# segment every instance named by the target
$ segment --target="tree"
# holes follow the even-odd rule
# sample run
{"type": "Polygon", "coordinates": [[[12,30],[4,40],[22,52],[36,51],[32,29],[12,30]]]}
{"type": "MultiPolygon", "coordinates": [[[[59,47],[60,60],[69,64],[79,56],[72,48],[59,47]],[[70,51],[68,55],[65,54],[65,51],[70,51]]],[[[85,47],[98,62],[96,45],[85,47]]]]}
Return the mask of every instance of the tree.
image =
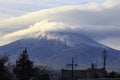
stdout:
{"type": "Polygon", "coordinates": [[[34,72],[33,63],[33,62],[29,60],[29,56],[27,50],[25,49],[20,55],[18,60],[16,60],[16,63],[13,69],[14,72],[18,80],[30,80],[31,78],[34,74],[33,70],[34,72]]]}
{"type": "Polygon", "coordinates": [[[116,72],[112,71],[112,73],[111,71],[108,77],[111,78],[120,78],[120,74],[119,74],[116,72]]]}
{"type": "Polygon", "coordinates": [[[0,80],[14,80],[15,79],[13,75],[10,71],[8,65],[5,63],[7,63],[9,59],[8,60],[8,56],[0,56],[0,80]]]}

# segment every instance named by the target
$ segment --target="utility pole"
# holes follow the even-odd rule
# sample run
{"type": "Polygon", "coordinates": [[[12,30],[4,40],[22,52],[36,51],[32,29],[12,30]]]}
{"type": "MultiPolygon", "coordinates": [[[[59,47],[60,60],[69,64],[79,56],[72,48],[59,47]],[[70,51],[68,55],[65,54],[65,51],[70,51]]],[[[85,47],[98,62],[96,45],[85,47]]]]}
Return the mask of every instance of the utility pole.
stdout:
{"type": "Polygon", "coordinates": [[[72,80],[74,80],[74,59],[72,57],[72,72],[71,70],[72,74],[72,80]]]}
{"type": "Polygon", "coordinates": [[[71,64],[67,64],[66,66],[71,67],[71,76],[72,80],[74,80],[74,67],[77,67],[78,64],[74,64],[74,58],[72,56],[72,63],[71,64]]]}
{"type": "Polygon", "coordinates": [[[107,70],[106,69],[106,62],[107,56],[107,52],[104,48],[103,55],[103,69],[107,70]]]}

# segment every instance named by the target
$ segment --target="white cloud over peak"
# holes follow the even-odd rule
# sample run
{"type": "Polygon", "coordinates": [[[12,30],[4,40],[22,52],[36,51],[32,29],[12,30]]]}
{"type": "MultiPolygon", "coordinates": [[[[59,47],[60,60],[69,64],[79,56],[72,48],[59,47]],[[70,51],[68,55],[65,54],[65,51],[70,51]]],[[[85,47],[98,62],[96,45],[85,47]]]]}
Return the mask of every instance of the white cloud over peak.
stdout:
{"type": "MultiPolygon", "coordinates": [[[[50,22],[47,20],[43,20],[43,21],[35,23],[34,25],[30,25],[28,28],[21,30],[19,30],[15,32],[5,35],[5,36],[3,37],[8,39],[9,38],[20,37],[24,38],[22,37],[28,37],[26,36],[31,37],[35,34],[38,33],[40,33],[41,35],[47,32],[62,32],[60,31],[64,32],[63,31],[67,32],[68,31],[69,32],[74,31],[74,28],[76,32],[76,28],[75,26],[73,26],[59,22],[50,22]]],[[[80,27],[77,28],[78,30],[80,27]]]]}

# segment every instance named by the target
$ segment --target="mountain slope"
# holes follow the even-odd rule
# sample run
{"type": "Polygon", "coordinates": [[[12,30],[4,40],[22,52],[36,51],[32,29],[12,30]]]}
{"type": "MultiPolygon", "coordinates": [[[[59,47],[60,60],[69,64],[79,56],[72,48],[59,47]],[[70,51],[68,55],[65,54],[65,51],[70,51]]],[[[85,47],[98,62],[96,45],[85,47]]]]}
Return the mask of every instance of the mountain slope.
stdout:
{"type": "Polygon", "coordinates": [[[110,66],[116,67],[120,66],[119,64],[120,58],[120,51],[115,50],[105,46],[81,34],[71,33],[57,33],[54,32],[50,33],[46,33],[43,35],[39,35],[39,33],[36,33],[33,37],[24,39],[18,40],[14,42],[0,47],[0,54],[4,54],[5,53],[10,55],[12,60],[16,59],[17,57],[15,56],[18,56],[24,48],[27,48],[30,56],[33,60],[39,60],[41,64],[45,64],[55,68],[64,68],[64,66],[68,63],[70,63],[72,57],[76,58],[75,59],[75,62],[79,64],[80,68],[84,68],[89,66],[92,62],[96,62],[99,66],[102,66],[102,58],[103,50],[106,49],[108,53],[107,65],[110,66]]]}

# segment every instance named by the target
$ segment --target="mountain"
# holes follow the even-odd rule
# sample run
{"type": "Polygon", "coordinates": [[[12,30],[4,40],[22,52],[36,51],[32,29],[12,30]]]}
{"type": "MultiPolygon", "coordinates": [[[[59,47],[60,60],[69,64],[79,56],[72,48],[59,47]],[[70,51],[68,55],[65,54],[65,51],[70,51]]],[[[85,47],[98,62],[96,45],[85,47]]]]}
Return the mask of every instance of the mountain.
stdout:
{"type": "Polygon", "coordinates": [[[84,35],[78,33],[62,32],[46,32],[48,33],[41,34],[37,33],[33,36],[28,38],[21,39],[6,45],[2,46],[0,46],[0,53],[1,55],[6,54],[10,55],[11,60],[14,61],[15,61],[20,53],[26,48],[27,48],[31,59],[35,61],[38,65],[38,63],[50,66],[54,68],[58,68],[59,69],[64,68],[66,64],[71,63],[71,58],[74,57],[74,59],[75,63],[79,64],[79,67],[82,68],[88,68],[92,62],[96,62],[100,68],[103,64],[102,54],[103,56],[103,50],[106,49],[107,53],[107,65],[108,69],[116,69],[120,66],[119,61],[120,63],[120,51],[116,50],[113,49],[103,45],[99,43],[84,35]]]}

